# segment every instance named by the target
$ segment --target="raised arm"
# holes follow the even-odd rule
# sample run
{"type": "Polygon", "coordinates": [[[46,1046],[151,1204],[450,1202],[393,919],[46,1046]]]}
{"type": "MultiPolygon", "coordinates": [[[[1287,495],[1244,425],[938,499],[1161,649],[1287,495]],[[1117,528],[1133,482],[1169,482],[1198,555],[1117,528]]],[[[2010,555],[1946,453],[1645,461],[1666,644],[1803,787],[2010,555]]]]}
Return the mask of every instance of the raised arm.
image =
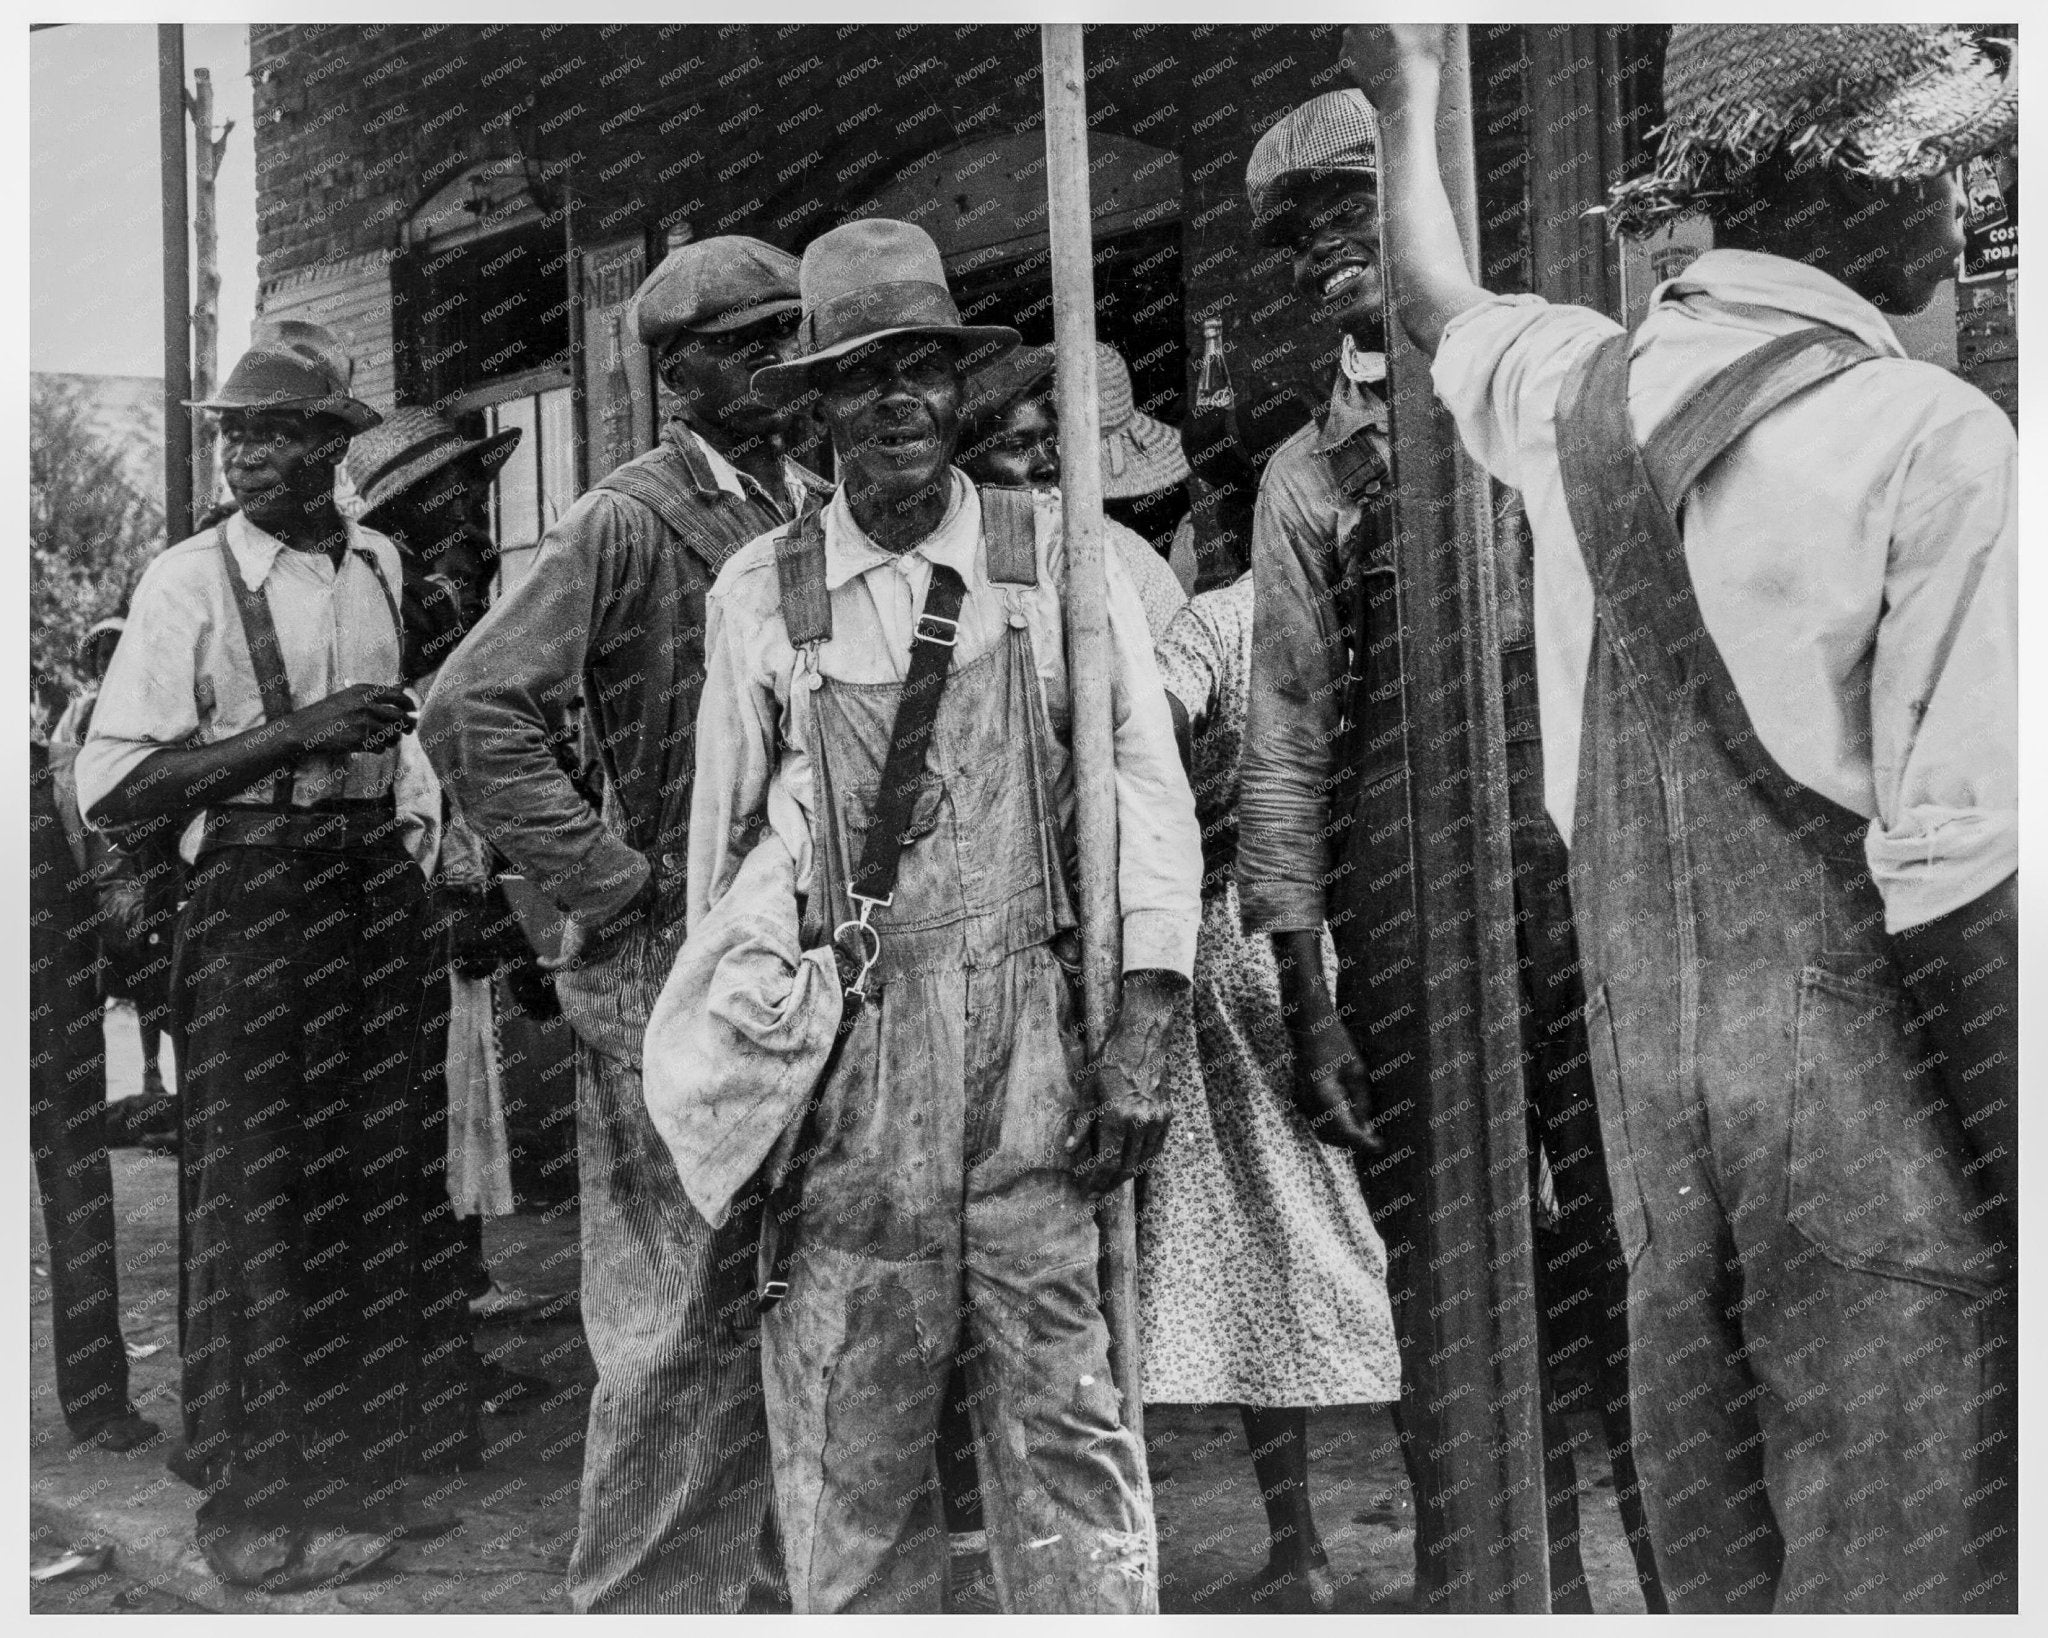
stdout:
{"type": "Polygon", "coordinates": [[[1427,24],[1354,25],[1346,30],[1341,60],[1345,70],[1373,104],[1379,118],[1383,231],[1393,276],[1393,308],[1413,344],[1433,359],[1449,320],[1489,299],[1489,293],[1471,278],[1439,167],[1436,138],[1441,73],[1446,58],[1450,25],[1427,24]]]}

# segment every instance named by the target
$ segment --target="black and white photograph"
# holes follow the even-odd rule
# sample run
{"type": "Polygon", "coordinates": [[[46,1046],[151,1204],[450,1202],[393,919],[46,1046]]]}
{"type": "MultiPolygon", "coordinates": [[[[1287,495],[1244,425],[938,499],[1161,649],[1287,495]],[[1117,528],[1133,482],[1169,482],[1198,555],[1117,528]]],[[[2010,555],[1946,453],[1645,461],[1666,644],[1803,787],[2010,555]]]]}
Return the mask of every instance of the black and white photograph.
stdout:
{"type": "Polygon", "coordinates": [[[1203,3],[1032,11],[492,7],[441,19],[69,17],[26,23],[29,793],[26,845],[28,1611],[34,1615],[866,1616],[2021,1615],[2020,1208],[2020,26],[1889,15],[1373,20],[1203,3]]]}

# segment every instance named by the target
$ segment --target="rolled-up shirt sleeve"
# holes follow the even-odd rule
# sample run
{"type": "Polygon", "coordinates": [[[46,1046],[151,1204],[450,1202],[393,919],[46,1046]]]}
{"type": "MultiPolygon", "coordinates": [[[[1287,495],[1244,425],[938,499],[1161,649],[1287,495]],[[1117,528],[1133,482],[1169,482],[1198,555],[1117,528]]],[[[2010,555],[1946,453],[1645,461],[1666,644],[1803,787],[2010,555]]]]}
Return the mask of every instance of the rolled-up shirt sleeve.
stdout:
{"type": "Polygon", "coordinates": [[[1112,553],[1104,553],[1113,662],[1113,709],[1118,821],[1118,869],[1124,972],[1158,968],[1191,977],[1201,917],[1202,849],[1194,801],[1174,735],[1171,715],[1139,594],[1112,553]]]}
{"type": "Polygon", "coordinates": [[[1525,488],[1523,473],[1532,463],[1555,462],[1554,415],[1558,392],[1566,374],[1587,347],[1621,331],[1614,321],[1591,308],[1551,302],[1527,293],[1497,296],[1457,315],[1447,324],[1432,369],[1432,386],[1455,421],[1467,452],[1498,481],[1525,488]]]}
{"type": "MultiPolygon", "coordinates": [[[[766,816],[778,752],[781,710],[766,659],[762,624],[723,576],[707,597],[706,673],[696,722],[696,770],[692,789],[688,868],[688,924],[693,930],[735,879],[748,850],[745,844],[766,816]]],[[[798,850],[796,878],[801,888],[808,885],[808,843],[798,850]]],[[[785,641],[777,646],[787,662],[794,655],[785,641]]],[[[800,821],[788,827],[797,841],[803,829],[800,821]]]]}
{"type": "Polygon", "coordinates": [[[1335,523],[1318,523],[1306,463],[1287,459],[1299,446],[1291,445],[1274,456],[1261,485],[1252,523],[1253,653],[1241,766],[1237,876],[1244,930],[1251,935],[1322,929],[1330,850],[1328,822],[1343,704],[1346,635],[1333,599],[1337,577],[1335,523]]]}
{"type": "Polygon", "coordinates": [[[600,490],[584,497],[546,536],[527,576],[493,607],[443,666],[419,722],[422,745],[469,823],[560,908],[588,923],[600,923],[631,902],[650,873],[649,861],[608,828],[571,782],[552,748],[569,703],[581,686],[588,653],[604,636],[598,613],[611,604],[634,525],[619,497],[600,490]]]}
{"type": "Polygon", "coordinates": [[[1871,670],[1871,757],[1877,812],[1866,838],[1866,855],[1885,905],[1887,931],[1901,932],[1961,908],[2017,870],[2017,445],[2010,423],[1987,399],[1969,411],[1938,423],[1909,459],[1893,529],[1871,670]]]}
{"type": "Polygon", "coordinates": [[[127,623],[98,696],[88,735],[76,758],[75,774],[79,807],[89,822],[95,808],[157,751],[190,743],[202,727],[198,652],[210,615],[192,577],[161,557],[145,572],[134,593],[127,623]]]}

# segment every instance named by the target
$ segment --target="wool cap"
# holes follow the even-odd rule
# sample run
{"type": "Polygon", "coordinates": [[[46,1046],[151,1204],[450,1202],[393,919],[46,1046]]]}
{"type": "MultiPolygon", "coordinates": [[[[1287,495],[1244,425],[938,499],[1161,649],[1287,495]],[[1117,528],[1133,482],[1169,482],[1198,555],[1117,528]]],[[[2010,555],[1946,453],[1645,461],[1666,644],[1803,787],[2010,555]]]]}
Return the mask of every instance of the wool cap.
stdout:
{"type": "Polygon", "coordinates": [[[1911,181],[1932,177],[2013,139],[2019,114],[2017,76],[1991,61],[1963,28],[1929,24],[1873,23],[1805,25],[1716,23],[1675,26],[1662,73],[1665,120],[1657,164],[1649,174],[1613,189],[1607,213],[1612,228],[1637,235],[1709,206],[1716,193],[1780,149],[1882,181],[1911,181]]]}
{"type": "Polygon", "coordinates": [[[757,239],[733,234],[691,242],[670,252],[636,290],[627,315],[641,343],[656,348],[679,331],[727,332],[798,308],[797,257],[757,239]]]}

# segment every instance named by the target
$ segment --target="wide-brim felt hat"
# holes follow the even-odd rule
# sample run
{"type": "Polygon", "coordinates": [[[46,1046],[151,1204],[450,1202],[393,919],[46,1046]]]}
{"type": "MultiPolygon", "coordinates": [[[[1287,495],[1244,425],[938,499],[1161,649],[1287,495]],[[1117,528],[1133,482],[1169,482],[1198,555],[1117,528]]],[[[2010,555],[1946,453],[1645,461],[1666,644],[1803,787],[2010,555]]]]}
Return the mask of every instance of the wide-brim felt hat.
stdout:
{"type": "Polygon", "coordinates": [[[303,320],[281,319],[258,322],[249,347],[212,398],[185,402],[187,407],[214,411],[284,409],[332,415],[344,422],[354,434],[379,425],[381,414],[350,393],[354,361],[326,328],[303,320]]]}
{"type": "Polygon", "coordinates": [[[360,498],[364,516],[395,499],[427,477],[458,460],[470,459],[487,479],[501,467],[521,440],[522,429],[513,428],[482,439],[471,439],[446,418],[430,408],[404,405],[393,410],[378,426],[353,440],[345,463],[350,482],[360,498]]]}
{"type": "Polygon", "coordinates": [[[814,368],[873,342],[900,335],[918,335],[955,340],[962,347],[962,367],[970,373],[991,363],[1020,344],[1019,332],[1006,325],[964,325],[947,283],[942,259],[930,236],[912,223],[877,218],[854,221],[819,236],[802,254],[798,280],[802,307],[796,359],[757,370],[751,379],[755,394],[774,407],[788,407],[807,391],[814,368]]]}
{"type": "Polygon", "coordinates": [[[1650,173],[1613,189],[1607,213],[1611,228],[1641,234],[1709,206],[1716,193],[1781,149],[1795,159],[1832,163],[1861,176],[1892,182],[1925,180],[2012,141],[2019,116],[2017,75],[1987,57],[1965,29],[1936,24],[1680,24],[1672,30],[1663,75],[1665,118],[1657,162],[1650,173]]]}
{"type": "Polygon", "coordinates": [[[1177,429],[1137,409],[1129,370],[1119,353],[1106,343],[1097,342],[1098,412],[1101,458],[1102,495],[1105,500],[1133,499],[1157,493],[1184,482],[1191,474],[1177,429]]]}

